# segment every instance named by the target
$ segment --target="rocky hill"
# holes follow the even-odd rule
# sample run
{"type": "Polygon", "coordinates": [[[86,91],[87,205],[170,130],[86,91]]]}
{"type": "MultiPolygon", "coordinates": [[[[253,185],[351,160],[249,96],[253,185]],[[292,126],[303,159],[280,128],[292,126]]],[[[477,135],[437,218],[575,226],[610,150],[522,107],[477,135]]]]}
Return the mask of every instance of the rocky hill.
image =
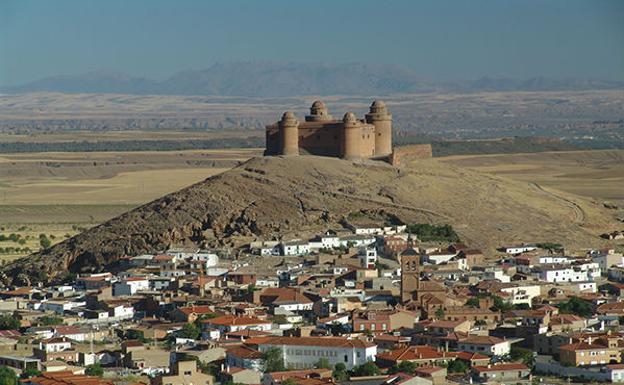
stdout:
{"type": "Polygon", "coordinates": [[[417,161],[400,169],[379,162],[367,161],[359,163],[330,158],[304,156],[295,158],[267,157],[254,158],[226,172],[146,204],[41,252],[4,266],[2,279],[22,284],[27,274],[33,280],[63,279],[70,272],[98,271],[114,267],[121,256],[165,250],[170,247],[188,245],[236,247],[255,238],[269,238],[281,236],[285,239],[308,236],[316,232],[337,226],[346,217],[365,217],[395,221],[452,224],[466,243],[492,254],[497,246],[508,243],[526,241],[545,241],[560,242],[570,247],[595,247],[605,245],[596,235],[617,226],[604,208],[585,199],[535,185],[510,180],[429,159],[417,161]]]}

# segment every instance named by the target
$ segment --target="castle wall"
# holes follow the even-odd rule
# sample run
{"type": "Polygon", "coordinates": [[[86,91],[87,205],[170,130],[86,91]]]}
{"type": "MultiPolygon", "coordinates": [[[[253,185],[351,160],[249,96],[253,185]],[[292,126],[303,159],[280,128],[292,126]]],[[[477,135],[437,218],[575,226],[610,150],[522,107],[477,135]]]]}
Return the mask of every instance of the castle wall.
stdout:
{"type": "Polygon", "coordinates": [[[414,144],[416,145],[411,145],[396,147],[388,159],[389,163],[395,166],[398,166],[413,160],[423,159],[427,159],[432,157],[432,149],[431,144],[414,144]]]}
{"type": "Polygon", "coordinates": [[[281,154],[279,132],[279,128],[277,124],[275,124],[266,126],[266,147],[264,155],[277,155],[281,154]]]}
{"type": "Polygon", "coordinates": [[[376,144],[375,127],[366,125],[362,128],[361,133],[362,137],[360,147],[359,149],[360,157],[365,158],[372,157],[376,155],[376,144]]]}
{"type": "Polygon", "coordinates": [[[301,153],[324,156],[336,156],[340,153],[341,123],[331,124],[325,124],[321,126],[306,126],[305,123],[299,126],[299,145],[301,153]]]}

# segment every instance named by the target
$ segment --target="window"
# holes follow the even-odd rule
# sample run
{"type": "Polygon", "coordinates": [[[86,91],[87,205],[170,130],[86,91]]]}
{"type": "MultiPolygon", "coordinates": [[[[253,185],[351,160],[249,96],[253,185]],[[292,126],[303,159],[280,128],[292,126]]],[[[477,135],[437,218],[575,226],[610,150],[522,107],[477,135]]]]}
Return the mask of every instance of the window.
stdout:
{"type": "Polygon", "coordinates": [[[346,355],[344,355],[344,362],[348,362],[348,356],[346,355]]]}

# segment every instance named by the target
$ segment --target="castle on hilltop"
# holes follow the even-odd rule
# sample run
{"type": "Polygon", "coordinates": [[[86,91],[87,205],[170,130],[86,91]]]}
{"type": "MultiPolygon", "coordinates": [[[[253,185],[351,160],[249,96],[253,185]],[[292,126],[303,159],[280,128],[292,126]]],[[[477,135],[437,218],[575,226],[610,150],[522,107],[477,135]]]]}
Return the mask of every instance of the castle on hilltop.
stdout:
{"type": "Polygon", "coordinates": [[[346,112],[341,120],[333,119],[324,103],[320,101],[315,101],[310,108],[310,114],[305,116],[305,120],[301,122],[296,118],[293,112],[286,111],[278,122],[266,126],[266,146],[265,155],[279,155],[294,156],[305,154],[337,157],[348,159],[377,158],[386,159],[393,153],[392,140],[392,116],[388,111],[384,102],[376,100],[372,104],[364,119],[359,119],[351,112],[346,112]]]}

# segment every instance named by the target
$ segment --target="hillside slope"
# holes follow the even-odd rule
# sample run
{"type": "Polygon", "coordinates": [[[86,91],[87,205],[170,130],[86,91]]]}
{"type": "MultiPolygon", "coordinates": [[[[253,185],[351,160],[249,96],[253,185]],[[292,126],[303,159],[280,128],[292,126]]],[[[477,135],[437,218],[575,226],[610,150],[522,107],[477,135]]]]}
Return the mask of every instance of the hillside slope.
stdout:
{"type": "Polygon", "coordinates": [[[582,198],[522,182],[518,182],[439,162],[434,159],[419,161],[402,169],[371,161],[357,163],[331,158],[303,156],[295,158],[267,157],[254,158],[235,168],[144,205],[39,253],[4,266],[2,279],[20,282],[26,273],[33,279],[59,279],[71,272],[97,271],[113,267],[121,256],[160,251],[175,246],[196,244],[234,247],[257,237],[268,238],[281,235],[286,239],[308,235],[338,225],[339,221],[350,214],[357,213],[409,222],[451,223],[466,243],[492,253],[495,247],[506,243],[526,241],[547,241],[560,242],[571,247],[590,247],[605,245],[596,235],[615,226],[604,209],[582,198]]]}

